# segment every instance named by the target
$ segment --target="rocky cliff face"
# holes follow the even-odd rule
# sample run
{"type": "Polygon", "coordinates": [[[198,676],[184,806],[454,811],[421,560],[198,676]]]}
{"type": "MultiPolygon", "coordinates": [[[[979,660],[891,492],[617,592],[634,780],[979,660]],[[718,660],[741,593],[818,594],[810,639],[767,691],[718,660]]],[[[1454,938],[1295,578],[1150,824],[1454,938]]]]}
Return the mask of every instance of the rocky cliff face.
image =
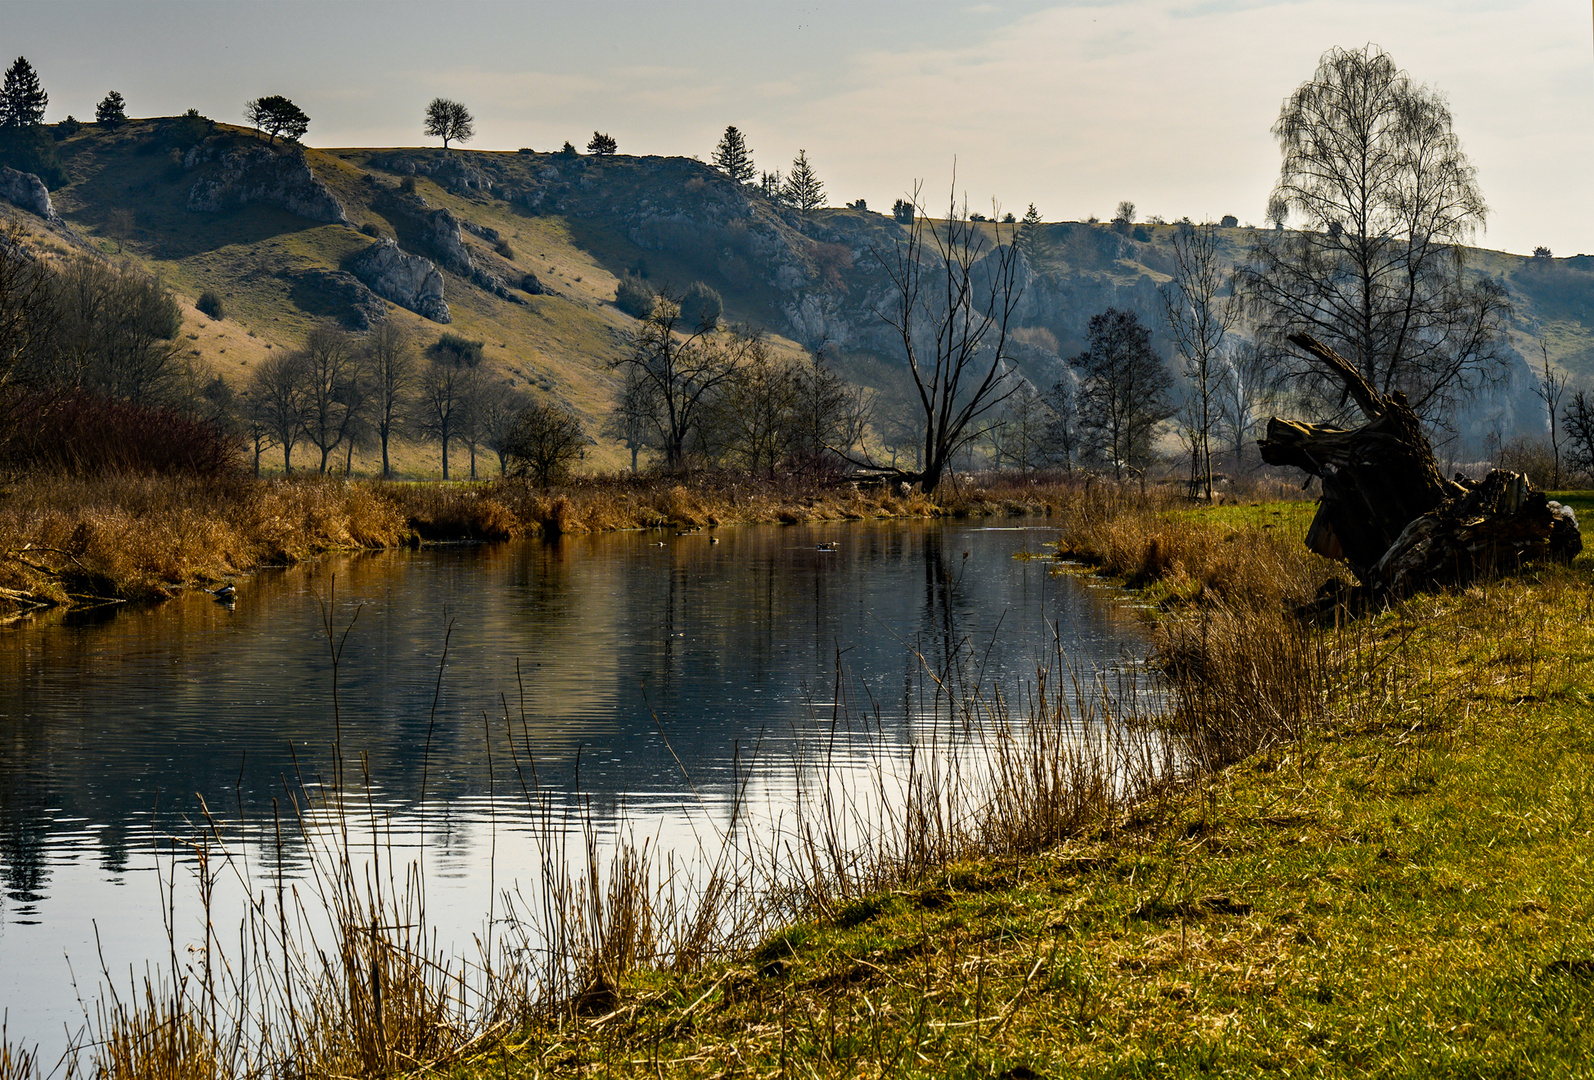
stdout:
{"type": "Polygon", "coordinates": [[[9,167],[0,167],[0,198],[4,198],[15,205],[51,222],[59,220],[53,207],[46,187],[37,175],[19,171],[9,167]]]}
{"type": "Polygon", "coordinates": [[[393,240],[382,238],[352,260],[349,270],[375,294],[433,321],[446,324],[453,320],[445,298],[443,277],[434,264],[425,258],[403,252],[393,240]]]}
{"type": "Polygon", "coordinates": [[[312,173],[301,147],[289,146],[282,151],[257,143],[221,139],[208,140],[190,150],[183,161],[186,168],[207,170],[190,189],[187,208],[191,212],[213,212],[255,204],[274,206],[313,221],[336,224],[350,224],[343,206],[329,188],[312,173]]]}

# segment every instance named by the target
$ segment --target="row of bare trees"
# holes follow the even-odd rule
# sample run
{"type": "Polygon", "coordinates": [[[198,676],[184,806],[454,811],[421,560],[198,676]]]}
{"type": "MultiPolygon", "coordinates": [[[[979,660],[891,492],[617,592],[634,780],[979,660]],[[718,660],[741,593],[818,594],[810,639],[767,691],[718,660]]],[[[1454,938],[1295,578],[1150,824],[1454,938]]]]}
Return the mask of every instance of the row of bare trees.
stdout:
{"type": "Polygon", "coordinates": [[[862,441],[869,416],[869,399],[860,389],[847,383],[827,364],[823,349],[814,350],[807,363],[787,362],[774,356],[762,332],[703,324],[695,327],[684,323],[679,302],[662,296],[634,331],[628,352],[615,365],[622,377],[620,395],[605,432],[630,450],[634,472],[643,451],[653,453],[664,468],[681,472],[698,462],[771,475],[779,468],[819,478],[841,467],[862,441]]]}
{"type": "MultiPolygon", "coordinates": [[[[277,353],[256,366],[240,399],[230,408],[252,441],[255,472],[265,451],[280,447],[285,471],[292,472],[294,448],[305,443],[317,456],[317,472],[328,473],[341,452],[344,472],[350,472],[355,449],[380,447],[383,477],[392,475],[390,448],[398,438],[430,441],[439,447],[443,479],[449,479],[451,452],[460,444],[468,451],[470,478],[476,479],[478,453],[489,452],[497,456],[500,472],[515,472],[517,424],[524,440],[525,412],[546,407],[488,375],[481,365],[481,344],[447,334],[423,351],[409,333],[393,323],[382,323],[361,337],[325,325],[311,330],[299,349],[277,353]]],[[[576,424],[576,434],[564,439],[562,455],[585,448],[585,437],[576,424]]]]}

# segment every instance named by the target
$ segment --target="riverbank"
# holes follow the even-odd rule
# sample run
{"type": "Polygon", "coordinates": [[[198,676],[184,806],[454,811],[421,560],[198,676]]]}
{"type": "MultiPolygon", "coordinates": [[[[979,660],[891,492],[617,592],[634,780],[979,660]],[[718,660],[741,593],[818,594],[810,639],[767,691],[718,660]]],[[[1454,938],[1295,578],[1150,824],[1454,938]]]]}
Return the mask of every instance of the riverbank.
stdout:
{"type": "MultiPolygon", "coordinates": [[[[1299,676],[1273,670],[1276,694],[1250,695],[1250,715],[1274,718],[1213,768],[1158,788],[1134,805],[1091,817],[1038,850],[960,860],[849,901],[772,937],[747,954],[680,973],[634,968],[598,1009],[557,1013],[452,1075],[740,1075],[1053,1077],[1077,1075],[1588,1075],[1594,1055],[1594,879],[1586,865],[1594,830],[1588,713],[1594,702],[1594,583],[1587,562],[1412,601],[1356,623],[1310,633],[1293,659],[1269,649],[1289,633],[1254,595],[1193,609],[1183,639],[1192,647],[1221,638],[1216,652],[1251,655],[1253,678],[1288,660],[1299,676]]],[[[1181,724],[1221,721],[1241,663],[1216,678],[1187,663],[1181,724]]],[[[1262,541],[1255,525],[1225,546],[1262,541]]],[[[1200,578],[1175,560],[1175,577],[1200,578]]]]}
{"type": "Polygon", "coordinates": [[[944,492],[937,500],[884,487],[816,486],[741,477],[706,477],[687,485],[675,477],[595,477],[547,491],[512,479],[469,484],[402,483],[324,478],[200,480],[181,476],[79,478],[23,477],[0,488],[0,615],[42,607],[164,599],[185,588],[209,587],[261,567],[294,563],[328,551],[505,539],[520,535],[650,528],[700,529],[733,524],[956,516],[1053,515],[1085,489],[1083,481],[998,477],[944,492]]]}

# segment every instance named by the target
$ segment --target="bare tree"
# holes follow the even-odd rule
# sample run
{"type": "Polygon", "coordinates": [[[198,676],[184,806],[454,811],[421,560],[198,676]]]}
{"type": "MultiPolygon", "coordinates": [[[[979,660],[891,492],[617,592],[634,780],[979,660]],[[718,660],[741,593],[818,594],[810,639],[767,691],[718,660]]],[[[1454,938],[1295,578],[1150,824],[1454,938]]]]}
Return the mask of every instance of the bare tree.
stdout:
{"type": "Polygon", "coordinates": [[[303,425],[305,436],[320,452],[319,473],[326,474],[331,453],[352,437],[365,403],[358,355],[348,335],[335,327],[321,326],[311,330],[297,356],[304,386],[306,407],[303,425]]]}
{"type": "Polygon", "coordinates": [[[1027,382],[1023,382],[1007,398],[1000,422],[993,431],[993,445],[996,455],[996,468],[1001,469],[1005,461],[1022,472],[1031,472],[1048,464],[1047,442],[1055,421],[1046,398],[1027,382]]]}
{"type": "Polygon", "coordinates": [[[418,383],[416,351],[412,337],[395,322],[385,321],[374,327],[362,342],[362,362],[368,378],[370,416],[381,446],[383,478],[392,476],[389,452],[392,438],[401,428],[410,410],[410,402],[418,383]]]}
{"type": "Polygon", "coordinates": [[[544,488],[566,479],[574,464],[579,460],[588,440],[578,417],[568,408],[540,402],[523,408],[517,416],[505,446],[509,475],[529,478],[544,488]]]}
{"type": "Polygon", "coordinates": [[[812,349],[810,366],[794,371],[794,401],[791,422],[790,452],[797,470],[815,480],[829,469],[844,465],[862,442],[873,408],[873,398],[861,387],[851,385],[828,365],[824,345],[812,349]]]}
{"type": "Polygon", "coordinates": [[[1541,341],[1542,367],[1533,387],[1534,394],[1546,406],[1553,460],[1553,474],[1550,487],[1558,489],[1561,484],[1561,455],[1557,421],[1561,402],[1567,387],[1567,377],[1553,370],[1548,359],[1547,346],[1541,341]]]}
{"type": "Polygon", "coordinates": [[[1222,369],[1218,384],[1219,409],[1222,431],[1233,457],[1233,467],[1237,470],[1243,465],[1245,453],[1262,419],[1262,411],[1277,393],[1283,373],[1282,368],[1271,360],[1267,348],[1253,339],[1231,337],[1227,348],[1221,357],[1222,369]]]}
{"type": "Polygon", "coordinates": [[[1565,408],[1562,420],[1567,448],[1567,460],[1569,465],[1585,478],[1594,476],[1594,394],[1581,388],[1573,391],[1572,397],[1565,408]]]}
{"type": "Polygon", "coordinates": [[[1266,337],[1282,343],[1290,333],[1305,331],[1341,355],[1380,393],[1403,392],[1419,415],[1429,420],[1443,413],[1454,399],[1505,373],[1507,358],[1500,346],[1509,303],[1503,286],[1488,277],[1467,277],[1464,246],[1485,223],[1486,209],[1472,166],[1454,132],[1449,108],[1440,94],[1417,84],[1375,45],[1358,50],[1334,49],[1323,56],[1313,77],[1289,96],[1273,129],[1283,152],[1282,172],[1269,204],[1268,219],[1281,222],[1294,213],[1303,221],[1299,230],[1262,232],[1239,278],[1266,337]]]}
{"type": "Polygon", "coordinates": [[[925,212],[917,184],[913,194],[914,220],[892,255],[875,253],[891,281],[891,307],[877,314],[893,327],[902,345],[920,406],[922,457],[918,473],[903,477],[933,493],[956,452],[983,433],[981,422],[1011,390],[1000,385],[1009,326],[1022,292],[1017,281],[1018,251],[1001,222],[994,223],[994,244],[981,226],[968,220],[966,201],[959,215],[955,177],[945,219],[933,222],[925,212]]]}
{"type": "Polygon", "coordinates": [[[733,373],[739,360],[761,346],[761,335],[734,330],[716,332],[703,327],[684,334],[679,302],[661,295],[649,317],[641,321],[633,334],[629,353],[616,363],[635,381],[638,393],[645,396],[648,416],[657,433],[667,469],[684,470],[688,446],[708,400],[733,373]]]}
{"type": "Polygon", "coordinates": [[[422,374],[420,391],[416,405],[416,425],[422,433],[438,440],[441,448],[442,474],[445,481],[449,479],[449,455],[451,443],[467,425],[470,412],[478,404],[477,387],[480,381],[479,373],[473,365],[444,358],[430,360],[422,374]]]}
{"type": "Polygon", "coordinates": [[[653,420],[650,382],[639,370],[632,368],[627,373],[614,407],[604,423],[601,433],[618,441],[630,452],[632,474],[639,472],[639,454],[641,450],[656,447],[657,428],[653,420]]]}
{"type": "Polygon", "coordinates": [[[1212,500],[1212,437],[1219,418],[1218,386],[1222,373],[1221,357],[1225,339],[1237,320],[1241,310],[1229,288],[1228,274],[1218,259],[1215,226],[1181,223],[1173,236],[1174,276],[1161,292],[1166,321],[1191,388],[1186,408],[1192,455],[1192,476],[1201,483],[1206,500],[1212,500]]]}
{"type": "Polygon", "coordinates": [[[430,102],[425,112],[425,134],[430,137],[437,137],[443,139],[443,150],[447,150],[451,141],[467,142],[474,136],[473,117],[463,103],[439,97],[430,102]]]}
{"type": "Polygon", "coordinates": [[[483,447],[493,452],[498,459],[500,475],[507,475],[509,466],[508,457],[509,442],[519,415],[534,402],[529,395],[509,387],[501,387],[485,394],[478,410],[479,441],[483,447]]]}
{"type": "Polygon", "coordinates": [[[715,459],[752,472],[764,471],[771,476],[791,444],[794,414],[798,403],[798,384],[794,370],[771,357],[763,338],[753,335],[736,368],[706,401],[700,425],[704,446],[715,459]]]}
{"type": "MultiPolygon", "coordinates": [[[[293,446],[303,433],[308,410],[306,382],[301,368],[302,356],[298,352],[275,352],[254,367],[245,395],[249,418],[268,437],[283,448],[285,473],[292,474],[291,457],[293,446]]],[[[264,438],[257,434],[256,449],[257,458],[264,438]]]]}

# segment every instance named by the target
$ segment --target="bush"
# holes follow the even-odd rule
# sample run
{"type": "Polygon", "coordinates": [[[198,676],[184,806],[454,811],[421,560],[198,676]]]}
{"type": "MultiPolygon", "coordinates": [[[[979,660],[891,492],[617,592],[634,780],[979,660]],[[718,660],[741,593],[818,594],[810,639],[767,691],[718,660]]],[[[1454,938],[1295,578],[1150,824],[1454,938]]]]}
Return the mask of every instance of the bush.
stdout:
{"type": "Polygon", "coordinates": [[[533,148],[527,147],[522,147],[517,150],[517,154],[533,154],[536,152],[533,148]]]}
{"type": "Polygon", "coordinates": [[[529,272],[524,274],[520,282],[520,288],[527,293],[533,295],[541,295],[546,291],[540,281],[534,273],[529,272]]]}
{"type": "Polygon", "coordinates": [[[53,139],[42,125],[0,129],[0,164],[24,172],[36,174],[47,188],[53,190],[63,186],[68,179],[60,163],[53,139]]]}
{"type": "Polygon", "coordinates": [[[380,228],[373,222],[367,222],[361,226],[360,233],[372,238],[380,238],[382,234],[380,228]]]}
{"type": "Polygon", "coordinates": [[[81,131],[82,124],[69,114],[66,119],[54,126],[53,135],[55,141],[61,141],[71,137],[81,131]]]}
{"type": "Polygon", "coordinates": [[[657,296],[652,289],[644,283],[640,277],[629,273],[618,282],[615,302],[617,307],[622,311],[640,320],[651,316],[657,296]]]}
{"type": "Polygon", "coordinates": [[[1135,225],[1131,232],[1132,238],[1137,241],[1145,242],[1150,240],[1150,234],[1144,225],[1135,225]]]}
{"type": "Polygon", "coordinates": [[[217,426],[164,408],[107,398],[84,391],[76,391],[63,398],[41,397],[22,402],[13,414],[12,436],[4,445],[12,467],[77,476],[120,474],[182,474],[217,478],[240,470],[237,448],[217,426]]]}
{"type": "Polygon", "coordinates": [[[559,152],[560,156],[568,158],[574,158],[579,156],[579,153],[572,143],[566,141],[559,152]]]}
{"type": "Polygon", "coordinates": [[[913,224],[915,217],[915,209],[912,203],[903,199],[897,199],[893,205],[892,212],[893,219],[898,223],[907,224],[913,224]]]}
{"type": "Polygon", "coordinates": [[[485,341],[472,341],[454,333],[444,333],[437,342],[427,349],[428,355],[440,362],[450,362],[457,366],[472,367],[479,365],[483,358],[485,341]]]}
{"type": "Polygon", "coordinates": [[[221,320],[224,316],[224,307],[221,297],[213,290],[207,289],[202,292],[195,305],[198,310],[213,320],[221,320]]]}
{"type": "Polygon", "coordinates": [[[1224,228],[1233,228],[1238,227],[1239,222],[1235,215],[1224,215],[1220,221],[1220,226],[1224,228]]]}
{"type": "Polygon", "coordinates": [[[688,288],[681,301],[681,316],[683,322],[688,329],[711,328],[717,325],[723,311],[723,302],[719,293],[701,281],[696,281],[688,288]]]}
{"type": "Polygon", "coordinates": [[[406,176],[400,182],[399,187],[399,191],[404,194],[414,194],[416,191],[416,182],[413,176],[406,176]]]}
{"type": "Polygon", "coordinates": [[[515,253],[512,247],[506,239],[499,239],[494,246],[494,251],[500,256],[506,259],[514,259],[515,253]]]}

